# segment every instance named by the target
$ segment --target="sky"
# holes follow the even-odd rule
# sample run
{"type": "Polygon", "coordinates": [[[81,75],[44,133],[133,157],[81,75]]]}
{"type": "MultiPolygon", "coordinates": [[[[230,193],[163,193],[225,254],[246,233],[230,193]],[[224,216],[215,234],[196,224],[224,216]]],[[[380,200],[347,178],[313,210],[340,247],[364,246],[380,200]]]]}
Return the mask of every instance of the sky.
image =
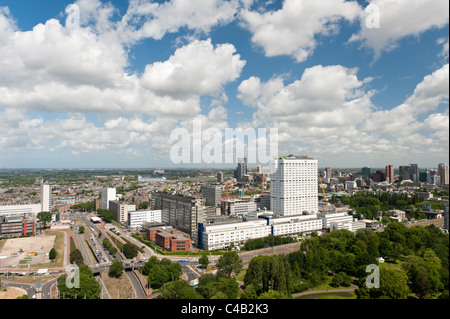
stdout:
{"type": "Polygon", "coordinates": [[[239,151],[232,151],[233,161],[227,160],[224,149],[236,139],[236,147],[248,143],[245,156],[255,159],[248,164],[265,163],[259,151],[274,155],[263,142],[274,138],[277,155],[308,155],[318,160],[319,166],[336,168],[417,164],[422,168],[435,168],[440,163],[449,161],[449,2],[442,0],[384,0],[362,1],[325,0],[177,0],[155,1],[148,0],[112,1],[0,0],[0,168],[121,168],[234,167],[239,151]],[[245,139],[227,137],[226,129],[256,133],[245,139]],[[203,139],[200,144],[195,144],[195,123],[199,123],[203,139]],[[214,155],[215,161],[207,160],[204,154],[214,155]],[[186,140],[193,145],[185,148],[186,140]],[[200,162],[194,158],[201,153],[200,162]]]}

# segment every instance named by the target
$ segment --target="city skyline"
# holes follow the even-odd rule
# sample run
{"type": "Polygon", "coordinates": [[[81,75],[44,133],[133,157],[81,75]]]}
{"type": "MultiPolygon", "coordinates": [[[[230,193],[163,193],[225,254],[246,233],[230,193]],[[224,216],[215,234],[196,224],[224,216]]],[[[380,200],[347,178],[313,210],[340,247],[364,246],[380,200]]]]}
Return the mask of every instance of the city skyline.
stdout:
{"type": "MultiPolygon", "coordinates": [[[[440,162],[449,163],[449,128],[448,1],[383,1],[303,0],[264,1],[254,0],[197,0],[186,7],[181,0],[136,1],[64,0],[21,2],[5,0],[0,4],[0,145],[0,168],[203,168],[203,164],[175,164],[170,161],[170,151],[175,142],[169,137],[177,127],[192,131],[192,121],[200,121],[203,130],[215,129],[223,133],[226,128],[278,129],[278,154],[306,155],[317,159],[320,167],[349,168],[399,166],[417,162],[419,168],[436,168],[440,162]]],[[[210,163],[207,168],[235,167],[235,163],[222,164],[210,163]]],[[[249,162],[249,168],[258,164],[249,162]]]]}

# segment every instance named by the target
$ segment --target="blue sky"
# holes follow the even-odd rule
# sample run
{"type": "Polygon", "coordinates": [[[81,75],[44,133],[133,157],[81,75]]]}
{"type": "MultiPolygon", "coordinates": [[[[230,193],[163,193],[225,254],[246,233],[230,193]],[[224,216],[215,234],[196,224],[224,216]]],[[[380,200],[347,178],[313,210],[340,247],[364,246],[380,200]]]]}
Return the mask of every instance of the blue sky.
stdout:
{"type": "MultiPolygon", "coordinates": [[[[199,164],[177,165],[169,155],[176,141],[169,137],[176,127],[191,132],[193,120],[201,121],[203,129],[212,128],[222,132],[227,128],[278,128],[278,149],[280,154],[308,155],[318,159],[320,167],[379,167],[417,163],[423,168],[449,161],[448,46],[448,1],[436,0],[355,1],[333,0],[286,0],[282,1],[232,0],[102,1],[98,0],[44,1],[0,0],[0,122],[0,168],[57,167],[203,167],[199,164]],[[379,28],[368,28],[366,22],[373,6],[379,10],[379,28]],[[65,9],[74,4],[80,25],[68,25],[72,12],[65,9]]],[[[213,162],[210,167],[228,166],[213,162]]]]}

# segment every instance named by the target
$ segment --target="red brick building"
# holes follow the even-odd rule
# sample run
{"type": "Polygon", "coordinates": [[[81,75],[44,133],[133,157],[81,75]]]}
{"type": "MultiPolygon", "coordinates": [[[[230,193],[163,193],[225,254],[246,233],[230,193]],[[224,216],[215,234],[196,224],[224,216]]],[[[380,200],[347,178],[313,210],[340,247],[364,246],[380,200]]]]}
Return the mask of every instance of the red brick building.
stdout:
{"type": "Polygon", "coordinates": [[[188,234],[182,233],[175,229],[149,228],[147,231],[147,236],[149,240],[164,249],[172,252],[179,251],[189,251],[192,240],[188,234]]]}

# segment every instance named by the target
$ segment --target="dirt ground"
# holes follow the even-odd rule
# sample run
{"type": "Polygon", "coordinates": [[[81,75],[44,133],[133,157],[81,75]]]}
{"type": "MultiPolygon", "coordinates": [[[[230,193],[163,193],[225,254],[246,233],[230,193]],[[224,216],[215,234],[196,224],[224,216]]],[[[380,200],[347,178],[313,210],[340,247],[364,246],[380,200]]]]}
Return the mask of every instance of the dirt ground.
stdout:
{"type": "Polygon", "coordinates": [[[7,267],[19,265],[19,261],[23,260],[25,258],[32,258],[31,264],[44,263],[48,261],[46,254],[53,248],[56,236],[52,235],[43,235],[41,236],[35,237],[15,238],[6,240],[0,252],[0,256],[6,256],[7,258],[0,259],[0,266],[7,267]],[[37,253],[37,256],[30,256],[31,253],[37,253]]]}
{"type": "Polygon", "coordinates": [[[15,299],[18,297],[20,297],[27,294],[27,293],[24,289],[13,287],[1,287],[0,292],[0,300],[3,299],[15,299]],[[3,290],[6,288],[6,291],[3,290]]]}

